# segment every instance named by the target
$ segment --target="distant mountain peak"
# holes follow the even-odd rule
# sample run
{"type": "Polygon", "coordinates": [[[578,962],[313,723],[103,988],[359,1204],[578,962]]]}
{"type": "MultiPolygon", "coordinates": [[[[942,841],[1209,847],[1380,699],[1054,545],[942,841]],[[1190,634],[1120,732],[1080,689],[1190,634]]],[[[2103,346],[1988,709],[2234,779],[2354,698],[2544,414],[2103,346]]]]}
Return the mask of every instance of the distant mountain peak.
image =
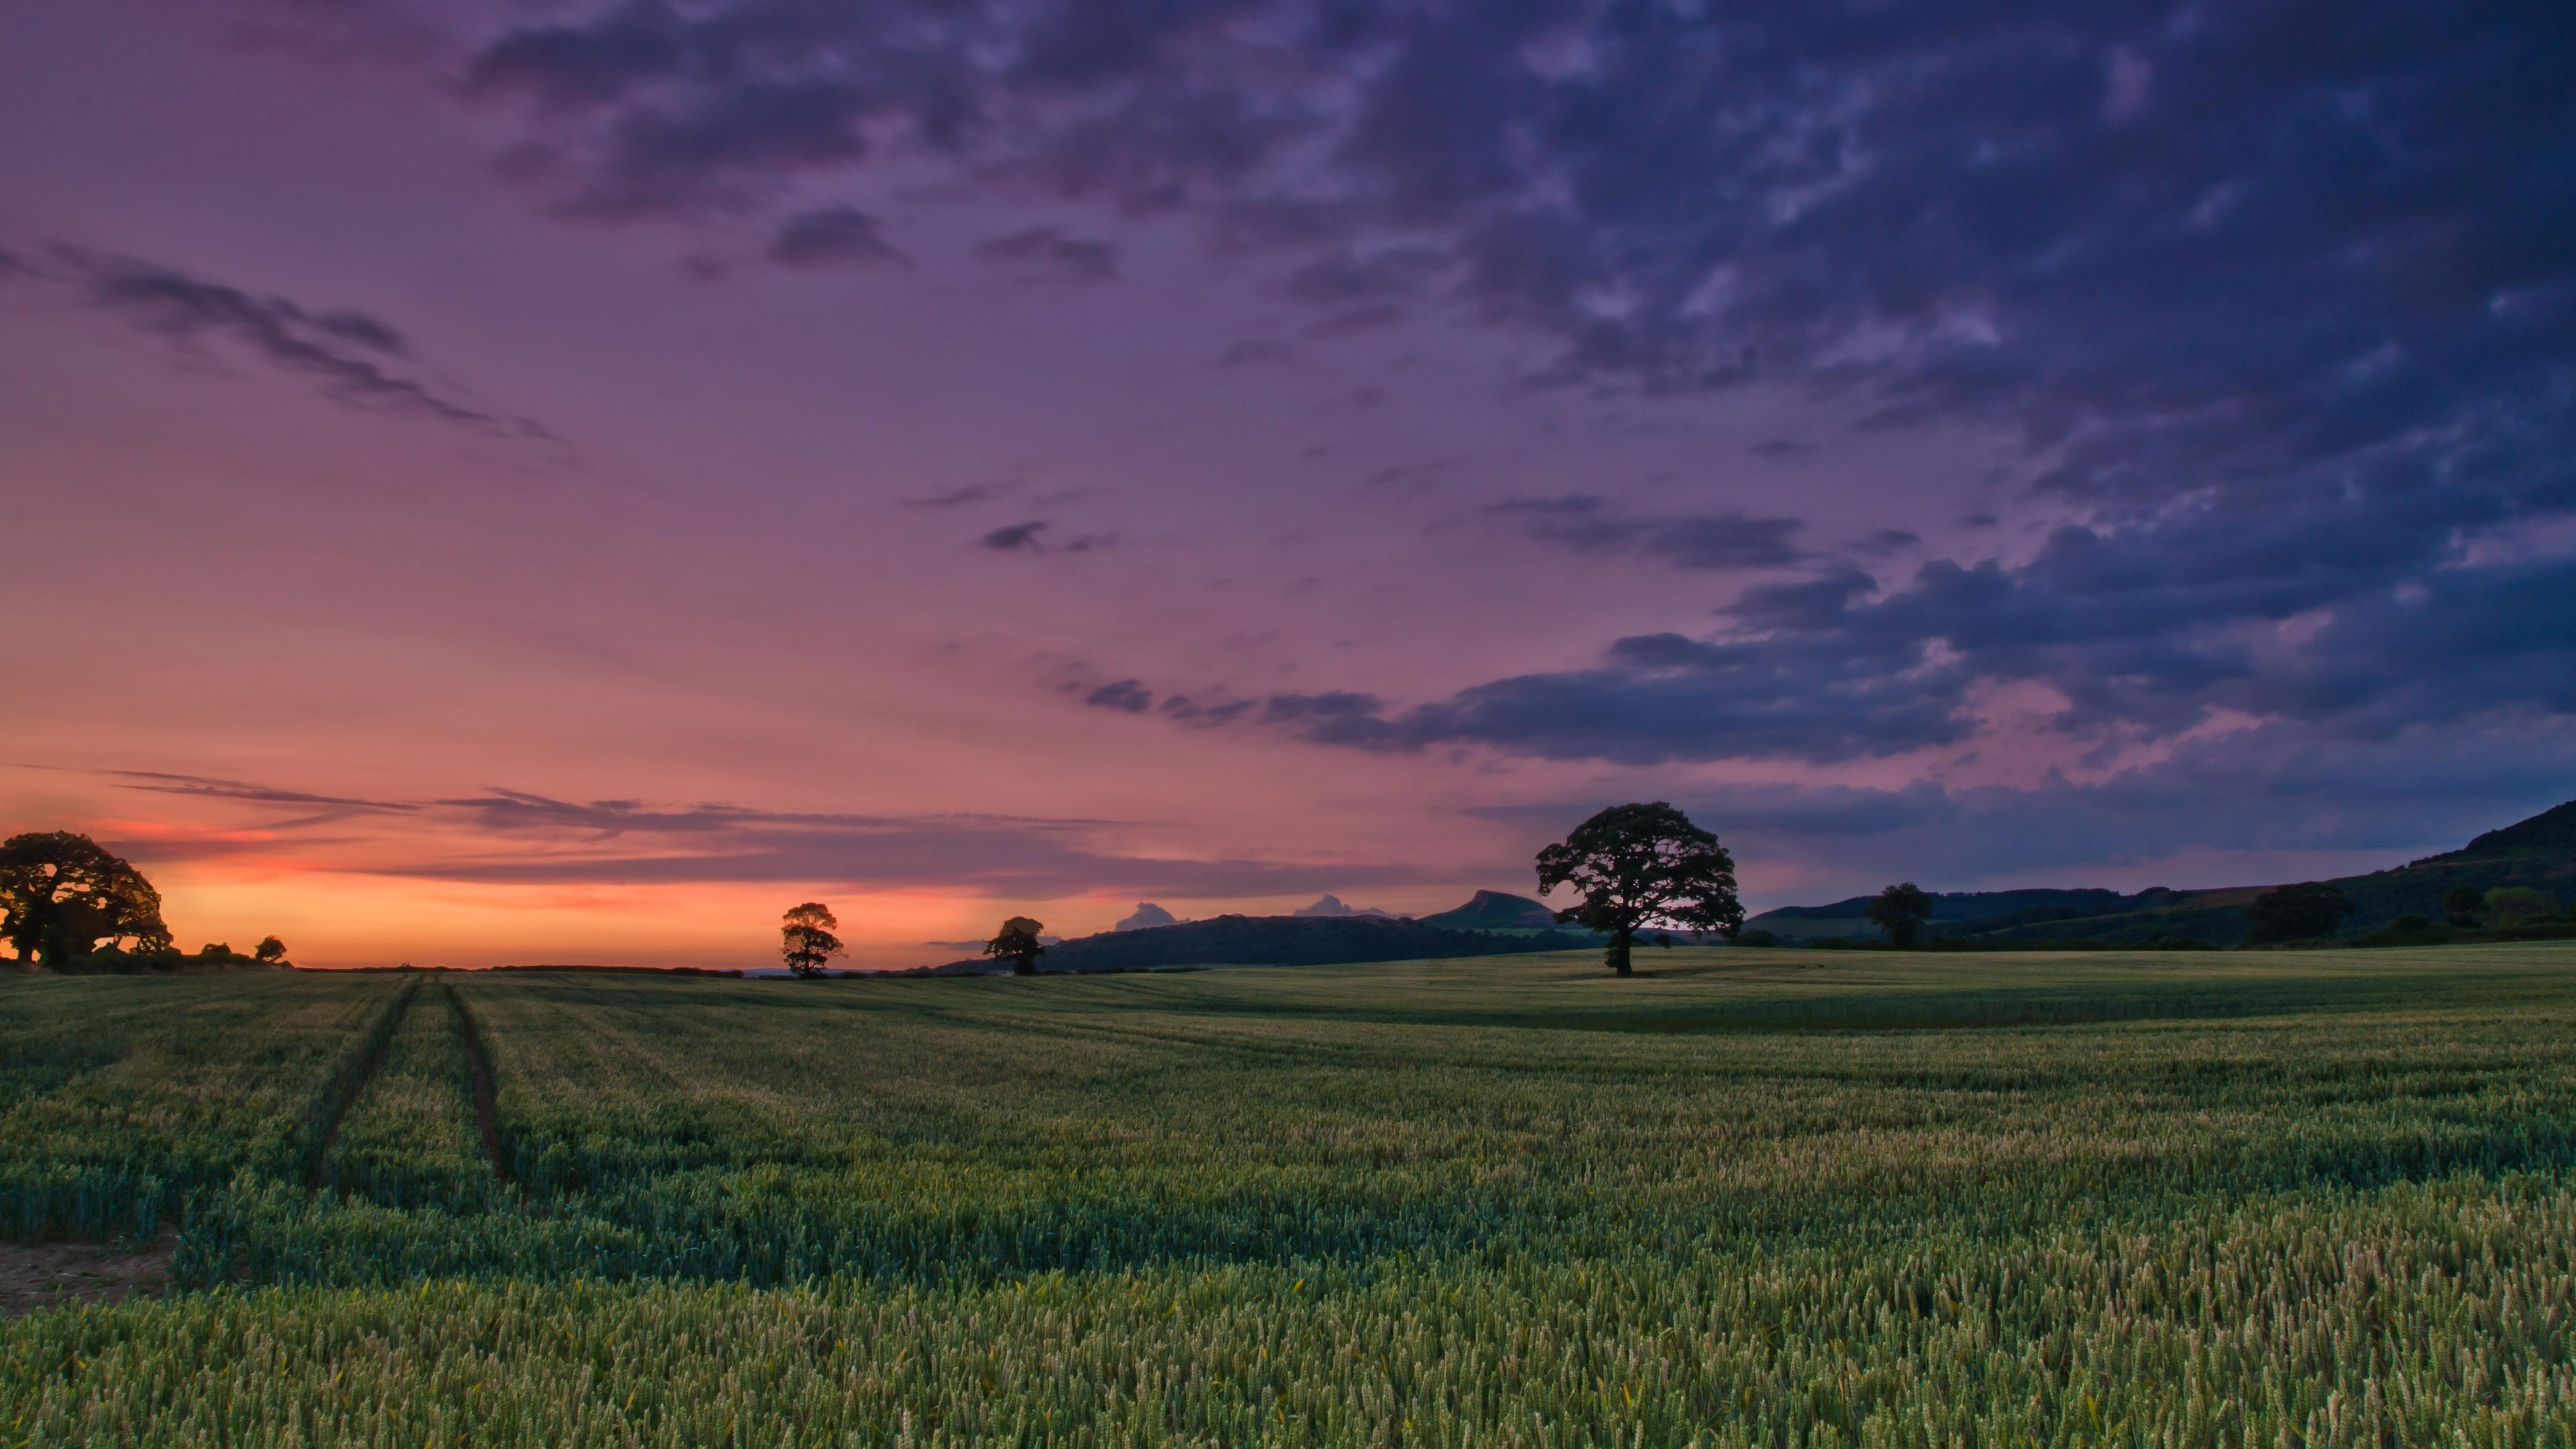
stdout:
{"type": "Polygon", "coordinates": [[[1130,931],[1179,924],[1178,918],[1164,908],[1152,902],[1140,902],[1134,913],[1118,921],[1113,927],[1113,931],[1130,931]]]}
{"type": "Polygon", "coordinates": [[[1512,930],[1552,927],[1555,923],[1554,911],[1540,901],[1499,891],[1477,890],[1468,902],[1451,910],[1422,918],[1426,924],[1452,929],[1512,930]]]}
{"type": "Polygon", "coordinates": [[[1391,917],[1391,913],[1377,908],[1354,908],[1344,903],[1338,896],[1328,893],[1309,906],[1291,911],[1292,917],[1333,917],[1360,916],[1391,917]]]}

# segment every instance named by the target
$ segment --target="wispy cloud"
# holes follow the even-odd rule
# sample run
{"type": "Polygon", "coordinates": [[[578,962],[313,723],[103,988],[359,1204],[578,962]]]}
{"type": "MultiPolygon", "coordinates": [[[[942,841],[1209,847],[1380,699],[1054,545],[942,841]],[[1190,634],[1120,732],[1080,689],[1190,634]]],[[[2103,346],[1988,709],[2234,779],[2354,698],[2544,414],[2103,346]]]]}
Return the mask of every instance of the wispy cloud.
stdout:
{"type": "Polygon", "coordinates": [[[1666,516],[1624,514],[1599,495],[1575,494],[1557,497],[1511,499],[1487,505],[1487,516],[1514,525],[1530,537],[1581,553],[1634,555],[1658,559],[1683,569],[1710,570],[1770,568],[1793,563],[1805,556],[1792,540],[1806,525],[1795,518],[1752,516],[1740,511],[1666,516]]]}
{"type": "Polygon", "coordinates": [[[330,871],[487,884],[833,883],[855,888],[930,888],[1046,899],[1099,891],[1158,893],[1202,898],[1295,893],[1343,884],[1392,885],[1429,878],[1427,867],[1395,862],[1308,863],[1230,858],[1200,859],[1132,854],[1109,845],[1126,823],[1096,818],[783,812],[719,803],[670,804],[637,797],[574,801],[511,788],[419,801],[385,801],[161,772],[106,771],[122,788],[271,811],[303,810],[291,819],[264,815],[257,831],[131,827],[137,848],[160,859],[288,859],[324,840],[308,832],[326,821],[362,816],[381,822],[373,837],[334,836],[330,871]]]}
{"type": "Polygon", "coordinates": [[[325,396],[345,403],[386,407],[509,436],[547,437],[546,430],[529,420],[503,417],[464,401],[419,376],[411,343],[402,331],[373,314],[350,309],[313,309],[278,295],[256,293],[165,266],[58,245],[49,254],[57,269],[43,273],[73,286],[90,305],[145,332],[192,351],[216,341],[275,370],[316,381],[325,396]]]}

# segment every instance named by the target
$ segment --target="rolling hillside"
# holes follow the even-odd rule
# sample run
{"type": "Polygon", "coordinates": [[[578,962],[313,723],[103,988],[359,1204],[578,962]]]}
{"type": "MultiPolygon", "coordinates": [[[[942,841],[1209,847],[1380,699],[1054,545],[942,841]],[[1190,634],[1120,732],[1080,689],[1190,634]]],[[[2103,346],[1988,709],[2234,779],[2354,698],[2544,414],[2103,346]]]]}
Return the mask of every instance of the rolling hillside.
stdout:
{"type": "MultiPolygon", "coordinates": [[[[2244,941],[2246,905],[2276,882],[2196,891],[2153,889],[2128,896],[2111,890],[2033,890],[1936,894],[1928,934],[1934,938],[1999,945],[2050,940],[2133,945],[2168,937],[2226,947],[2244,941]]],[[[2346,935],[2368,934],[2408,914],[2439,920],[2444,894],[2461,887],[2485,891],[2509,885],[2537,888],[2566,905],[2576,894],[2576,800],[2478,837],[2461,849],[2369,874],[2333,880],[2359,909],[2345,924],[2346,935]]],[[[1779,908],[1749,919],[1747,928],[1769,930],[1786,942],[1875,937],[1877,931],[1861,916],[1871,897],[1861,896],[1823,906],[1779,908]]]]}
{"type": "MultiPolygon", "coordinates": [[[[1226,915],[1207,920],[1097,934],[1054,945],[1039,962],[1042,972],[1089,972],[1203,965],[1317,965],[1456,958],[1580,948],[1593,944],[1589,934],[1568,932],[1493,933],[1443,928],[1408,919],[1360,915],[1329,917],[1254,917],[1226,915]]],[[[979,974],[1008,969],[987,959],[969,959],[934,968],[940,974],[979,974]]]]}

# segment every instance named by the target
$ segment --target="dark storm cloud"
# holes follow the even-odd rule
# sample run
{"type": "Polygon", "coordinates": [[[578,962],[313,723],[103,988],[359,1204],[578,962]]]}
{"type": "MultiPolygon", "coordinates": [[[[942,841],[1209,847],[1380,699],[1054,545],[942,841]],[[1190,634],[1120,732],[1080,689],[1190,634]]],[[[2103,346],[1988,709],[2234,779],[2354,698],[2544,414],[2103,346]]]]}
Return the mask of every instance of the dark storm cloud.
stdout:
{"type": "Polygon", "coordinates": [[[63,270],[57,279],[70,282],[91,305],[186,348],[217,338],[278,369],[317,380],[327,396],[343,402],[388,406],[458,423],[523,434],[539,430],[524,422],[507,422],[455,401],[391,367],[411,361],[410,345],[396,328],[370,315],[350,310],[311,310],[280,296],[257,294],[161,266],[59,246],[52,254],[63,270]]]}
{"type": "Polygon", "coordinates": [[[2206,722],[2219,707],[2362,739],[2499,712],[2576,712],[2576,560],[2550,558],[2475,566],[2445,562],[2460,527],[2492,515],[2474,509],[2462,518],[2438,495],[2414,490],[2394,500],[2361,495],[2284,500],[2265,512],[2212,513],[2111,539],[2086,528],[2061,528],[2025,568],[1935,560],[1883,595],[1869,576],[1853,570],[1747,590],[1727,612],[1738,628],[1704,640],[1666,633],[1619,640],[1594,668],[1499,679],[1440,702],[1302,728],[1316,741],[1396,750],[1470,742],[1549,758],[1601,758],[1625,763],[1775,757],[1827,762],[1961,742],[1973,731],[1968,698],[1980,680],[2039,680],[2066,698],[2056,724],[2073,734],[2178,733],[2206,722]]]}
{"type": "MultiPolygon", "coordinates": [[[[954,149],[977,127],[980,88],[971,52],[990,32],[969,10],[822,6],[806,0],[756,0],[684,11],[656,0],[635,0],[595,10],[585,19],[536,23],[508,31],[485,47],[466,68],[465,92],[486,99],[523,98],[543,120],[539,142],[578,177],[564,203],[572,213],[613,221],[757,204],[789,176],[856,165],[872,157],[871,127],[895,126],[917,144],[954,149]]],[[[533,174],[551,176],[564,168],[548,164],[533,174]]]]}
{"type": "Polygon", "coordinates": [[[480,92],[522,91],[551,106],[564,109],[617,102],[638,84],[680,73],[689,56],[679,34],[679,18],[670,5],[644,0],[608,9],[589,24],[546,24],[513,31],[477,56],[468,76],[468,87],[480,92]]]}
{"type": "Polygon", "coordinates": [[[1877,591],[1876,581],[1869,574],[1847,568],[1808,581],[1760,585],[1746,590],[1726,611],[1750,630],[1765,631],[1781,629],[1809,632],[1832,628],[1846,620],[1852,601],[1877,591]]]}
{"type": "MultiPolygon", "coordinates": [[[[1933,889],[1960,889],[2072,864],[2110,866],[2155,862],[2199,846],[2258,852],[2378,852],[2383,866],[2461,845],[2471,836],[2576,796],[2576,748],[2554,729],[2473,731],[2467,749],[2428,752],[2420,735],[2365,742],[2339,739],[2296,724],[2276,724],[2235,736],[2183,744],[2168,759],[2085,784],[2052,775],[2032,788],[1945,788],[1925,781],[1894,789],[1776,784],[1703,788],[1674,797],[1699,823],[1717,831],[1741,858],[1805,867],[1827,882],[1800,895],[1810,901],[1877,888],[1891,878],[1914,877],[1933,889]]],[[[1478,810],[1475,814],[1556,834],[1615,799],[1606,797],[1478,810]]],[[[2176,886],[2240,882],[2230,866],[2216,879],[2165,881],[2176,886]]]]}
{"type": "Polygon", "coordinates": [[[1054,525],[1048,520],[1031,520],[990,530],[978,539],[976,546],[986,550],[1009,553],[1044,553],[1085,554],[1116,548],[1121,542],[1123,536],[1115,532],[1078,534],[1050,546],[1042,536],[1054,525]]]}
{"type": "Polygon", "coordinates": [[[792,215],[781,224],[766,254],[773,263],[796,268],[839,266],[875,267],[880,266],[911,267],[910,259],[883,239],[877,219],[852,207],[832,207],[792,215]]]}
{"type": "Polygon", "coordinates": [[[1463,690],[1446,700],[1395,712],[1368,696],[1345,695],[1343,707],[1326,713],[1303,704],[1310,696],[1274,698],[1263,719],[1321,743],[1404,752],[1433,746],[1484,745],[1509,753],[1560,759],[1601,759],[1626,764],[1730,758],[1796,758],[1826,763],[1963,741],[1975,724],[1961,712],[1974,678],[1962,670],[1883,654],[1829,655],[1780,638],[1711,645],[1668,634],[1622,638],[1593,669],[1516,676],[1463,690]]]}
{"type": "MultiPolygon", "coordinates": [[[[2024,562],[1936,558],[1882,594],[1748,595],[1736,622],[1773,634],[1611,650],[1594,668],[1503,679],[1414,709],[1279,723],[1375,748],[1474,740],[1507,750],[1638,759],[1788,753],[1828,759],[1956,739],[1962,692],[1977,680],[2039,680],[2069,698],[2065,729],[2175,732],[2234,707],[2363,735],[2492,710],[2564,711],[2564,650],[2509,625],[2515,609],[2552,622],[2549,565],[2488,562],[2478,540],[2543,529],[2576,508],[2576,42],[2559,5],[2128,1],[2084,7],[1529,0],[1507,6],[1236,3],[816,5],[807,0],[722,0],[692,9],[630,2],[504,32],[472,65],[470,89],[525,98],[531,127],[592,211],[640,213],[754,203],[809,171],[942,156],[997,194],[1197,218],[1218,247],[1272,266],[1324,335],[1456,315],[1552,346],[1534,381],[1675,393],[1767,383],[1828,397],[1876,430],[1969,425],[2018,438],[2034,503],[2068,524],[2024,562]],[[2414,672],[2378,662],[2375,629],[2414,672]]],[[[1527,504],[1512,521],[1563,547],[1717,569],[1795,562],[1794,522],[1709,512],[1650,522],[1580,497],[1527,504]]]]}
{"type": "Polygon", "coordinates": [[[1038,536],[1050,526],[1046,520],[1032,520],[993,529],[980,537],[978,547],[995,551],[1038,551],[1043,547],[1038,536]]]}
{"type": "Polygon", "coordinates": [[[992,500],[998,491],[993,485],[966,485],[937,494],[902,500],[905,507],[943,509],[978,505],[992,500]]]}
{"type": "Polygon", "coordinates": [[[1597,495],[1571,495],[1557,498],[1508,500],[1487,506],[1487,515],[1514,523],[1531,537],[1585,553],[1655,556],[1684,569],[1728,569],[1774,567],[1794,562],[1803,556],[1791,541],[1803,525],[1798,519],[1748,516],[1742,512],[1666,518],[1620,515],[1597,495]]]}
{"type": "Polygon", "coordinates": [[[1155,695],[1133,679],[1126,679],[1099,686],[1086,694],[1084,702],[1090,706],[1114,709],[1137,714],[1151,707],[1155,695]]]}
{"type": "Polygon", "coordinates": [[[1108,243],[1071,236],[1062,227],[1038,226],[991,239],[977,245],[976,255],[986,261],[1030,266],[1053,278],[1082,285],[1116,280],[1119,276],[1115,248],[1108,243]]]}

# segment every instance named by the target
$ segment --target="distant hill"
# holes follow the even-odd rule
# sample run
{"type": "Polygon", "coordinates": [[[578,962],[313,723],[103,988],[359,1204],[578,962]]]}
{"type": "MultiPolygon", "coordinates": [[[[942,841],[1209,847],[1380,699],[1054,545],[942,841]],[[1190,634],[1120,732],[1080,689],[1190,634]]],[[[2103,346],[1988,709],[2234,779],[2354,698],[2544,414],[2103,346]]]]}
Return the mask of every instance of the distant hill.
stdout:
{"type": "Polygon", "coordinates": [[[2576,801],[2571,801],[2523,821],[2475,837],[2462,850],[2416,862],[2415,866],[2501,859],[2529,855],[2576,855],[2576,801]]]}
{"type": "MultiPolygon", "coordinates": [[[[2274,883],[2192,891],[2154,889],[2131,895],[2096,888],[1936,894],[1928,935],[1964,942],[2083,941],[2115,946],[2175,937],[2224,947],[2242,942],[2246,933],[2245,907],[2274,883]]],[[[2576,800],[2478,837],[2462,849],[2390,869],[2331,881],[2358,907],[2344,933],[2366,935],[2407,914],[2439,920],[2443,895],[2461,886],[2482,891],[2505,886],[2536,887],[2566,906],[2576,894],[2576,800]]],[[[1746,927],[1769,930],[1787,942],[1877,935],[1861,913],[1873,897],[1861,896],[1823,906],[1782,908],[1753,917],[1746,927]]]]}
{"type": "Polygon", "coordinates": [[[1341,901],[1338,896],[1327,893],[1309,906],[1292,910],[1291,916],[1303,918],[1362,917],[1394,918],[1391,913],[1375,907],[1354,908],[1341,901]]]}
{"type": "MultiPolygon", "coordinates": [[[[2043,921],[2058,921],[2110,914],[2159,903],[2176,893],[2158,887],[2131,897],[2109,889],[2087,888],[1934,893],[1931,919],[1936,931],[1946,924],[1989,920],[1999,925],[2043,921]]],[[[1788,940],[1877,935],[1877,929],[1862,914],[1875,896],[1858,896],[1824,906],[1779,908],[1748,919],[1747,929],[1765,929],[1788,940]]]]}
{"type": "Polygon", "coordinates": [[[1520,930],[1552,928],[1555,924],[1553,911],[1539,901],[1498,891],[1478,890],[1468,902],[1456,908],[1419,918],[1422,924],[1451,930],[1520,930]]]}
{"type": "MultiPolygon", "coordinates": [[[[1315,965],[1496,955],[1589,947],[1590,938],[1565,932],[1509,936],[1442,928],[1407,919],[1372,916],[1256,917],[1228,915],[1173,925],[1104,933],[1063,942],[1040,959],[1040,970],[1070,972],[1143,969],[1188,965],[1315,965]]],[[[968,959],[931,969],[942,975],[996,970],[993,962],[968,959]]]]}

